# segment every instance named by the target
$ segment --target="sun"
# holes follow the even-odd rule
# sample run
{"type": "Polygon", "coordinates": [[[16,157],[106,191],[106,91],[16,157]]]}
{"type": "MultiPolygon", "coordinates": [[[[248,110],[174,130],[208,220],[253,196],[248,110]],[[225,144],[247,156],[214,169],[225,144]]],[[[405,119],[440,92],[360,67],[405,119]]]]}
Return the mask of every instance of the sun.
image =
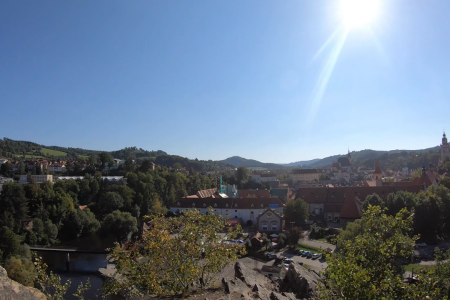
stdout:
{"type": "Polygon", "coordinates": [[[379,13],[380,7],[380,0],[340,0],[340,15],[344,24],[348,28],[359,27],[367,25],[373,22],[377,17],[379,13]]]}

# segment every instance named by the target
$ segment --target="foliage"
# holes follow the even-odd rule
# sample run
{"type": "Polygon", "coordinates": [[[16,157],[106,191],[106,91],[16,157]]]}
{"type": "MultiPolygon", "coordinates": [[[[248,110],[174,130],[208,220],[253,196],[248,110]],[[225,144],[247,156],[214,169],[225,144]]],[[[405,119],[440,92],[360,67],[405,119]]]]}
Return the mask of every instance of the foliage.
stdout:
{"type": "Polygon", "coordinates": [[[299,241],[304,239],[304,234],[301,228],[302,227],[297,227],[292,228],[289,232],[288,244],[293,247],[297,246],[299,241]]]}
{"type": "Polygon", "coordinates": [[[315,223],[311,225],[311,226],[309,234],[309,238],[314,239],[318,239],[323,238],[330,234],[330,229],[319,225],[316,223],[315,223]]]}
{"type": "Polygon", "coordinates": [[[102,224],[101,231],[103,236],[110,235],[115,235],[118,241],[122,242],[130,239],[132,234],[136,233],[138,231],[136,218],[131,215],[130,213],[126,212],[121,212],[117,210],[106,216],[104,221],[102,224]]]}
{"type": "Polygon", "coordinates": [[[21,284],[26,286],[33,287],[36,274],[35,268],[31,260],[27,258],[20,256],[13,256],[7,260],[5,264],[5,268],[7,272],[9,278],[20,283],[21,284]]]}
{"type": "Polygon", "coordinates": [[[238,167],[236,171],[236,175],[237,183],[238,183],[240,187],[242,187],[244,183],[248,180],[249,172],[247,168],[245,167],[238,167]]]}
{"type": "Polygon", "coordinates": [[[413,217],[406,209],[402,209],[395,217],[386,215],[384,210],[377,206],[373,207],[369,205],[364,212],[360,223],[359,234],[343,241],[341,236],[337,237],[340,251],[332,256],[327,256],[328,267],[324,274],[325,281],[319,287],[320,299],[417,299],[414,295],[414,290],[408,288],[403,282],[403,269],[399,267],[398,258],[411,258],[417,236],[410,238],[413,222],[413,217]]]}
{"type": "MultiPolygon", "coordinates": [[[[34,263],[36,270],[37,275],[35,285],[38,289],[42,291],[48,300],[64,300],[68,289],[71,285],[71,281],[67,279],[66,283],[62,284],[60,276],[51,272],[47,275],[47,265],[43,263],[42,258],[38,257],[34,258],[34,263]]],[[[76,293],[72,294],[79,300],[84,300],[84,293],[91,288],[90,284],[89,279],[85,284],[81,283],[78,287],[76,293]]]]}
{"type": "Polygon", "coordinates": [[[94,214],[87,208],[83,210],[77,209],[71,211],[63,223],[62,232],[63,236],[68,239],[73,239],[78,238],[81,236],[87,235],[96,232],[100,227],[100,222],[96,219],[94,214]]]}
{"type": "MultiPolygon", "coordinates": [[[[212,208],[210,213],[201,214],[196,210],[185,212],[183,216],[178,218],[165,218],[161,216],[151,216],[146,219],[150,226],[148,231],[144,232],[141,239],[122,248],[117,244],[110,255],[116,263],[116,272],[122,276],[124,280],[116,280],[114,276],[104,285],[104,295],[121,294],[128,293],[142,295],[172,295],[187,291],[192,287],[207,287],[215,274],[231,262],[235,261],[240,250],[238,245],[221,243],[221,239],[217,232],[223,230],[226,222],[212,213],[212,208]]],[[[234,230],[228,234],[233,237],[238,232],[234,230]]]]}
{"type": "Polygon", "coordinates": [[[297,224],[301,224],[305,222],[308,218],[309,217],[308,208],[306,203],[303,199],[299,198],[294,200],[289,200],[286,204],[284,208],[284,213],[286,224],[291,222],[295,222],[297,224]]]}
{"type": "Polygon", "coordinates": [[[0,239],[2,246],[3,261],[4,260],[5,260],[16,254],[20,251],[20,240],[19,236],[15,234],[12,230],[5,226],[4,226],[0,228],[0,239]]]}
{"type": "Polygon", "coordinates": [[[377,206],[384,207],[384,201],[375,193],[371,195],[368,195],[363,203],[361,208],[362,210],[366,210],[370,205],[373,206],[377,206]]]}

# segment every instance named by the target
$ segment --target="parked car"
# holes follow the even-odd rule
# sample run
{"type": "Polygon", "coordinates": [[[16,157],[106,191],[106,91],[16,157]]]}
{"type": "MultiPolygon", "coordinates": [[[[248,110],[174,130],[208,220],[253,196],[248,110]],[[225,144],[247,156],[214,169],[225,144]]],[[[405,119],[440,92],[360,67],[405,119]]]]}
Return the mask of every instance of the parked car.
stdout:
{"type": "Polygon", "coordinates": [[[288,258],[286,258],[284,259],[283,260],[284,263],[289,263],[293,262],[293,260],[288,258]]]}
{"type": "Polygon", "coordinates": [[[316,254],[318,253],[312,255],[312,259],[318,259],[320,256],[320,254],[316,254]]]}
{"type": "Polygon", "coordinates": [[[300,251],[299,249],[295,249],[291,252],[294,253],[292,254],[299,255],[300,251]]]}
{"type": "Polygon", "coordinates": [[[277,257],[277,255],[273,253],[265,253],[265,257],[269,259],[269,260],[274,259],[278,258],[277,257]]]}
{"type": "Polygon", "coordinates": [[[301,262],[298,262],[299,265],[303,265],[305,263],[301,262]]]}
{"type": "Polygon", "coordinates": [[[428,245],[425,243],[420,243],[416,245],[419,247],[425,247],[428,245]]]}
{"type": "Polygon", "coordinates": [[[312,253],[308,251],[306,255],[307,258],[312,258],[312,253]]]}
{"type": "Polygon", "coordinates": [[[301,255],[302,257],[306,257],[308,255],[306,254],[310,252],[306,251],[303,251],[301,255]]]}
{"type": "Polygon", "coordinates": [[[237,240],[238,243],[244,243],[244,241],[242,240],[237,240]]]}

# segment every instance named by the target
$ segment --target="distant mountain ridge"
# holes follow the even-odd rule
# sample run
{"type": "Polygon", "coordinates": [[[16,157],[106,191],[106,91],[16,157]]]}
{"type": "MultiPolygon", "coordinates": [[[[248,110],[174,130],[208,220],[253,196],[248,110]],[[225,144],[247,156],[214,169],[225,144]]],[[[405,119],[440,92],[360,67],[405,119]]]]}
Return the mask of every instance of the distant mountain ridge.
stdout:
{"type": "Polygon", "coordinates": [[[263,163],[256,160],[248,159],[237,156],[233,156],[226,159],[220,161],[220,162],[233,165],[233,166],[238,167],[245,166],[243,167],[250,168],[264,168],[273,170],[274,169],[280,169],[285,167],[279,164],[269,163],[263,163]]]}
{"type": "Polygon", "coordinates": [[[305,165],[310,165],[315,163],[321,160],[322,159],[313,159],[311,160],[304,161],[300,161],[284,164],[279,164],[286,167],[302,166],[305,165]]]}

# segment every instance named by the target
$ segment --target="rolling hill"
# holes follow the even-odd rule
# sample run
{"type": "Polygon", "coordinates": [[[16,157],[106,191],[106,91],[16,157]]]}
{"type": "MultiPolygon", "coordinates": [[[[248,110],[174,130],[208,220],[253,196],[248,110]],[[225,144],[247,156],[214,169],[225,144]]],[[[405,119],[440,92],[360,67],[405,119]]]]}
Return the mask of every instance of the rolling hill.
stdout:
{"type": "Polygon", "coordinates": [[[304,161],[299,161],[286,164],[279,164],[286,167],[290,167],[301,166],[307,165],[307,166],[315,163],[321,160],[322,159],[314,159],[310,160],[304,161]]]}
{"type": "Polygon", "coordinates": [[[249,168],[263,168],[271,170],[285,168],[281,165],[272,163],[264,163],[254,160],[250,159],[246,159],[238,156],[235,156],[228,158],[220,161],[220,162],[232,165],[236,167],[240,167],[243,166],[249,168]]]}

